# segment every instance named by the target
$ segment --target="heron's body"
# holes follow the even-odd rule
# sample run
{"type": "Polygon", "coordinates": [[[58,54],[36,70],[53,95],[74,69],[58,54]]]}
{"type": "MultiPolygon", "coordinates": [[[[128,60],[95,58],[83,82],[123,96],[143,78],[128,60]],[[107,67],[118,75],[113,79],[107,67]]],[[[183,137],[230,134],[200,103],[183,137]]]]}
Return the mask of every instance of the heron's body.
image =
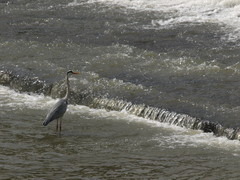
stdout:
{"type": "Polygon", "coordinates": [[[69,76],[72,74],[80,74],[77,72],[69,71],[67,72],[66,81],[67,89],[65,97],[59,100],[52,108],[47,115],[43,123],[44,126],[46,126],[52,121],[56,119],[57,119],[57,124],[56,128],[58,132],[58,126],[60,129],[59,129],[61,132],[61,120],[59,126],[58,125],[58,119],[60,119],[62,118],[67,109],[68,102],[68,98],[70,93],[69,76]]]}
{"type": "Polygon", "coordinates": [[[66,112],[68,103],[66,99],[62,98],[64,99],[60,99],[52,108],[47,115],[45,121],[43,123],[44,126],[46,126],[52,121],[56,119],[57,119],[61,118],[64,114],[66,112]]]}

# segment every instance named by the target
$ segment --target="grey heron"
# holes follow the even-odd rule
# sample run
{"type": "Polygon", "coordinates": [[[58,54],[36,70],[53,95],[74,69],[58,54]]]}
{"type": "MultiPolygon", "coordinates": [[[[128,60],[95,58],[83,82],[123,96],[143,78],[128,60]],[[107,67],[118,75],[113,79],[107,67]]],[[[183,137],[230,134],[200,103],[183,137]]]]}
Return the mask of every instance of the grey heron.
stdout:
{"type": "Polygon", "coordinates": [[[74,72],[71,70],[67,72],[66,77],[66,93],[65,97],[59,100],[52,108],[47,115],[43,123],[44,126],[46,126],[52,121],[56,119],[57,119],[56,130],[57,131],[61,131],[62,118],[67,109],[68,101],[69,96],[70,92],[69,76],[73,74],[79,74],[79,72],[74,72]]]}

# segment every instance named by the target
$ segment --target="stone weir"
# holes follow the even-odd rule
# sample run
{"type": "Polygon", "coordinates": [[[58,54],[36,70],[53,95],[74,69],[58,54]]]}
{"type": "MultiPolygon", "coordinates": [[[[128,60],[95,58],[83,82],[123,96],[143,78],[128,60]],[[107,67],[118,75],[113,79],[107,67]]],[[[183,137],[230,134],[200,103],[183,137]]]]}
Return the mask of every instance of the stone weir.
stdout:
{"type": "MultiPolygon", "coordinates": [[[[85,92],[83,93],[75,91],[71,91],[71,97],[70,102],[72,103],[84,105],[88,106],[92,108],[100,108],[108,110],[123,111],[123,110],[131,114],[149,119],[182,127],[195,130],[201,130],[207,133],[212,133],[216,136],[224,136],[231,140],[240,140],[240,128],[224,128],[221,124],[214,122],[204,120],[184,114],[181,114],[174,112],[169,111],[165,109],[155,107],[151,107],[143,104],[133,104],[129,102],[117,99],[111,99],[94,96],[89,94],[85,92]]],[[[53,83],[48,83],[35,77],[34,78],[23,76],[17,75],[10,71],[4,70],[0,72],[0,84],[7,86],[20,92],[25,92],[42,93],[47,96],[50,96],[54,98],[59,97],[64,93],[64,88],[63,81],[52,84],[53,83]]]]}

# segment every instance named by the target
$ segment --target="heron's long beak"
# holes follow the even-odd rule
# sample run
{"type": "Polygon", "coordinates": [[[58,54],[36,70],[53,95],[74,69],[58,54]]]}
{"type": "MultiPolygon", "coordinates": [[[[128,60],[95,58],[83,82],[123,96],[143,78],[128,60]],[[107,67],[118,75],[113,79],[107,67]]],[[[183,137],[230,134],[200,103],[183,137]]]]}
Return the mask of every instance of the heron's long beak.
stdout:
{"type": "Polygon", "coordinates": [[[73,72],[73,74],[80,74],[80,72],[73,72]]]}

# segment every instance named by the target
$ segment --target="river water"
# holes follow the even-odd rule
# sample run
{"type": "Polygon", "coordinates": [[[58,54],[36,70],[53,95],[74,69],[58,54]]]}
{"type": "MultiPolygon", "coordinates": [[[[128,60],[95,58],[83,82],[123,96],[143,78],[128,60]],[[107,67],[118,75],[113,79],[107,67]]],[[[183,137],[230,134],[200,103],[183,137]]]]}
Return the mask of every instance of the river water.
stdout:
{"type": "Polygon", "coordinates": [[[45,0],[5,0],[0,2],[0,70],[10,72],[16,77],[11,83],[5,83],[0,79],[0,125],[0,179],[170,179],[217,179],[239,179],[240,151],[240,140],[230,140],[224,136],[216,137],[213,132],[205,133],[203,131],[160,122],[145,114],[133,112],[133,105],[138,105],[137,111],[144,107],[152,107],[156,109],[165,109],[182,117],[182,114],[222,125],[227,128],[240,128],[240,100],[239,96],[240,74],[239,56],[240,34],[240,2],[236,0],[227,1],[223,0],[173,0],[168,2],[160,0],[45,0]],[[71,88],[74,93],[80,95],[73,98],[63,119],[63,129],[60,134],[55,132],[55,122],[50,123],[47,127],[43,127],[42,123],[48,111],[57,101],[53,88],[50,95],[34,83],[30,85],[31,78],[48,84],[61,84],[54,90],[59,91],[63,85],[65,73],[70,69],[82,72],[70,79],[71,88]],[[116,108],[116,104],[128,104],[123,108],[116,108]]]}

